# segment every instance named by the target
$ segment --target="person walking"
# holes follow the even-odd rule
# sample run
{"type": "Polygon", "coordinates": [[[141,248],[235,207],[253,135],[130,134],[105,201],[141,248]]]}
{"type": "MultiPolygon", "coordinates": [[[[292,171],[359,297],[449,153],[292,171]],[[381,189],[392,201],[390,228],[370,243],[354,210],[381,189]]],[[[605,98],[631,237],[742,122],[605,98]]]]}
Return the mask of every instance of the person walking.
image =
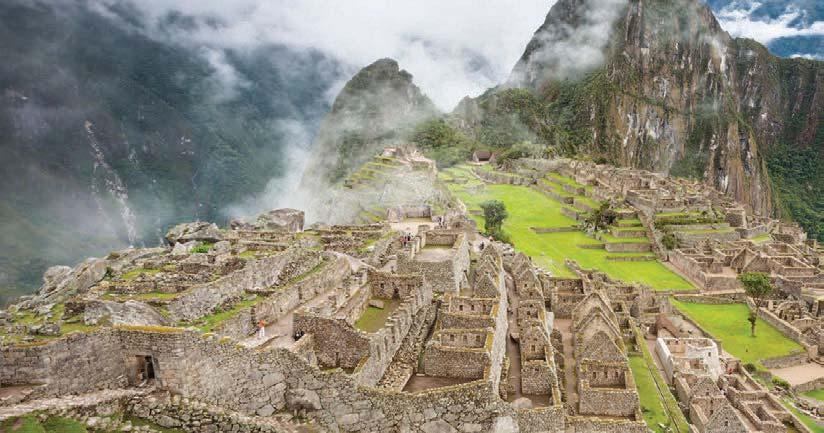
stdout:
{"type": "Polygon", "coordinates": [[[262,318],[258,323],[258,338],[263,339],[265,338],[265,328],[266,324],[264,320],[262,318]]]}

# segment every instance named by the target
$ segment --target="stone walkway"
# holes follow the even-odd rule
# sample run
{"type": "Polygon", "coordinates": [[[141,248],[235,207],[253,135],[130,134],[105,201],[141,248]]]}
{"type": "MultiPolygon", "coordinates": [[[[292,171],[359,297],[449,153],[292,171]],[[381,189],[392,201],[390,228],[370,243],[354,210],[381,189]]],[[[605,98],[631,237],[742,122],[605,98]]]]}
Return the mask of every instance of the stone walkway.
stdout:
{"type": "Polygon", "coordinates": [[[7,419],[21,416],[34,411],[62,410],[83,407],[93,406],[114,400],[148,394],[154,391],[154,386],[150,387],[108,390],[105,390],[87,394],[75,395],[54,398],[35,400],[15,405],[4,407],[0,407],[0,421],[7,419]]]}
{"type": "Polygon", "coordinates": [[[554,323],[555,328],[561,331],[564,351],[564,369],[565,377],[566,399],[568,405],[577,411],[578,396],[577,391],[577,387],[576,364],[574,356],[573,338],[571,329],[572,319],[555,319],[554,323]]]}

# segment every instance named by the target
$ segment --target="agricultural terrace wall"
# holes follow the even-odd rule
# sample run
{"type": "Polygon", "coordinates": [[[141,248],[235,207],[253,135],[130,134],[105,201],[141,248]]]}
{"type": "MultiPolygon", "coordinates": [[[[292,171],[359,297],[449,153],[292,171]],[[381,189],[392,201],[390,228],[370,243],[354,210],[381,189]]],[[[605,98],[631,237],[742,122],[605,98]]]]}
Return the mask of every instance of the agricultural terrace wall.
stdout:
{"type": "Polygon", "coordinates": [[[194,288],[170,302],[167,307],[173,321],[190,321],[211,313],[226,303],[243,295],[246,290],[269,287],[289,280],[310,270],[322,261],[321,252],[297,248],[290,248],[283,252],[271,257],[253,260],[242,269],[222,277],[215,281],[203,284],[194,288]]]}

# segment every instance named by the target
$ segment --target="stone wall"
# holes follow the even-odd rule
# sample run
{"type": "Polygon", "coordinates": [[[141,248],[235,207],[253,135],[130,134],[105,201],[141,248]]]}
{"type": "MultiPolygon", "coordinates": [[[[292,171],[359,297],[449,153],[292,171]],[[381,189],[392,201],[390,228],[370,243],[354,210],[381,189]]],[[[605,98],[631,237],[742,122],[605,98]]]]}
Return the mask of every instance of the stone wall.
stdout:
{"type": "Polygon", "coordinates": [[[414,274],[402,275],[384,272],[369,270],[367,280],[372,292],[373,296],[388,299],[397,298],[401,299],[406,297],[415,291],[421,289],[424,285],[424,277],[420,274],[414,274]]]}
{"type": "Polygon", "coordinates": [[[566,418],[567,433],[648,433],[649,429],[644,422],[640,420],[636,421],[626,420],[602,419],[576,416],[566,418]]]}
{"type": "Polygon", "coordinates": [[[397,272],[401,274],[419,274],[424,276],[424,289],[439,293],[450,292],[454,293],[459,291],[461,285],[469,268],[470,260],[468,243],[463,232],[430,230],[424,233],[424,240],[421,244],[421,249],[426,245],[452,245],[452,255],[448,260],[433,262],[426,262],[415,260],[414,254],[401,254],[398,259],[397,272]]]}
{"type": "Polygon", "coordinates": [[[122,387],[128,382],[127,371],[120,356],[120,340],[115,330],[106,329],[92,334],[74,333],[47,344],[24,346],[8,346],[0,348],[0,386],[40,384],[28,398],[50,397],[93,390],[122,387]]]}
{"type": "Polygon", "coordinates": [[[215,281],[196,286],[184,294],[174,299],[167,307],[173,322],[189,321],[212,313],[226,303],[243,295],[245,291],[269,287],[289,280],[310,270],[321,262],[321,254],[317,251],[298,248],[291,248],[275,256],[250,261],[243,269],[222,277],[215,281]]]}
{"type": "Polygon", "coordinates": [[[552,406],[528,409],[516,410],[516,418],[519,430],[519,433],[533,433],[560,432],[564,432],[564,410],[562,405],[558,404],[552,406]]]}
{"type": "Polygon", "coordinates": [[[326,367],[340,367],[346,369],[353,369],[357,367],[363,358],[370,354],[370,341],[367,333],[353,328],[351,324],[341,318],[323,317],[304,312],[298,312],[293,317],[293,330],[313,335],[314,341],[314,351],[320,365],[326,367]]]}

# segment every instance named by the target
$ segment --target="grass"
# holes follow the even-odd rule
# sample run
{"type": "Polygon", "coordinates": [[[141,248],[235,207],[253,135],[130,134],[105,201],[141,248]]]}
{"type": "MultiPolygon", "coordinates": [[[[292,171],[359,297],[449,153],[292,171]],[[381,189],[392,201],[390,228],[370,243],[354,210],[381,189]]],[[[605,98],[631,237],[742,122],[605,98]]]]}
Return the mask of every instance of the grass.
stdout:
{"type": "Polygon", "coordinates": [[[768,241],[771,240],[771,236],[769,233],[765,233],[751,238],[749,240],[757,244],[763,243],[768,241]]]}
{"type": "Polygon", "coordinates": [[[802,348],[798,343],[786,337],[768,323],[758,318],[756,324],[756,337],[751,337],[750,332],[750,325],[747,320],[749,309],[744,303],[715,305],[694,303],[672,300],[672,305],[698,323],[716,339],[722,341],[722,349],[740,359],[745,363],[752,363],[761,367],[760,360],[787,355],[802,348]]]}
{"type": "Polygon", "coordinates": [[[807,427],[814,433],[824,433],[824,426],[811,417],[803,413],[790,403],[783,398],[779,401],[791,412],[800,419],[803,424],[807,427]]]}
{"type": "Polygon", "coordinates": [[[158,269],[152,269],[139,268],[128,271],[122,274],[121,278],[126,281],[132,280],[136,278],[141,274],[152,275],[159,273],[162,270],[158,269]]]}
{"type": "Polygon", "coordinates": [[[84,425],[76,421],[70,419],[59,417],[51,417],[42,423],[33,415],[29,415],[18,418],[12,418],[0,423],[0,431],[12,433],[86,433],[88,432],[84,425]]]}
{"type": "Polygon", "coordinates": [[[652,374],[643,357],[639,356],[629,356],[629,364],[632,370],[640,400],[641,408],[644,419],[649,429],[657,433],[666,433],[666,430],[661,428],[660,425],[666,426],[672,424],[662,403],[663,399],[659,392],[652,374]]]}
{"type": "MultiPolygon", "coordinates": [[[[89,433],[90,431],[80,422],[67,418],[53,416],[48,418],[42,422],[34,415],[27,415],[22,417],[8,419],[0,423],[0,432],[5,433],[89,433]]],[[[148,426],[154,430],[163,433],[183,433],[178,429],[164,428],[145,420],[130,416],[123,416],[124,421],[129,420],[133,426],[148,426]]],[[[102,430],[93,430],[94,433],[116,433],[102,430]]],[[[118,414],[117,417],[122,416],[118,414]]]]}
{"type": "Polygon", "coordinates": [[[26,416],[18,418],[11,418],[0,423],[0,431],[12,433],[46,433],[46,431],[34,416],[26,416]]]}
{"type": "MultiPolygon", "coordinates": [[[[575,220],[560,214],[562,204],[529,187],[512,185],[484,185],[462,167],[445,170],[446,175],[452,178],[464,177],[467,184],[448,184],[449,190],[462,201],[470,211],[480,209],[479,204],[485,200],[498,199],[505,203],[509,216],[502,227],[510,236],[515,248],[532,257],[535,264],[560,277],[574,277],[573,273],[563,263],[568,258],[576,261],[584,268],[601,270],[611,277],[628,282],[636,282],[646,284],[657,290],[695,290],[690,283],[657,261],[625,262],[606,260],[607,256],[620,255],[596,249],[582,249],[577,245],[602,243],[580,232],[546,233],[537,235],[529,227],[568,227],[578,224],[575,220]]],[[[483,217],[479,215],[470,215],[477,223],[479,227],[483,227],[483,217]]]]}
{"type": "Polygon", "coordinates": [[[400,301],[395,299],[391,300],[380,299],[384,304],[383,310],[369,305],[366,309],[354,324],[356,328],[369,333],[374,333],[381,329],[384,325],[387,319],[400,303],[400,301]]]}
{"type": "Polygon", "coordinates": [[[803,395],[819,401],[824,402],[824,388],[820,389],[818,389],[810,391],[803,393],[803,395]]]}
{"type": "Polygon", "coordinates": [[[639,397],[643,415],[648,427],[656,433],[665,433],[669,431],[659,425],[669,426],[674,433],[689,433],[689,425],[676,400],[657,366],[639,329],[634,328],[636,344],[641,352],[641,356],[633,355],[629,356],[629,364],[632,371],[639,397]]]}
{"type": "Polygon", "coordinates": [[[202,317],[196,321],[196,326],[204,332],[211,332],[219,325],[226,320],[232,317],[240,311],[253,305],[259,301],[259,296],[254,297],[249,299],[245,299],[237,303],[230,309],[202,317]]]}

